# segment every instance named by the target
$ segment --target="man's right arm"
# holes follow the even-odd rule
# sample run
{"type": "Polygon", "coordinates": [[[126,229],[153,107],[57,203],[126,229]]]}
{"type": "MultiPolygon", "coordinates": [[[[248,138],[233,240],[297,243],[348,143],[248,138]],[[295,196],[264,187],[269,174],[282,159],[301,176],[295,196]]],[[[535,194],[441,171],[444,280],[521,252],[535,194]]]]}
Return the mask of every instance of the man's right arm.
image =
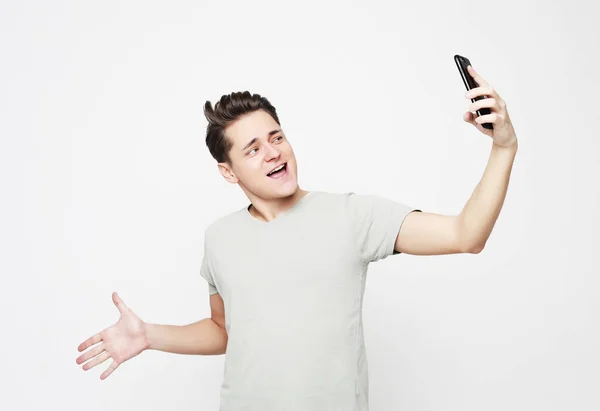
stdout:
{"type": "Polygon", "coordinates": [[[227,345],[228,338],[225,326],[225,313],[223,301],[219,293],[210,295],[211,318],[207,318],[191,324],[181,326],[175,325],[165,325],[145,323],[146,336],[148,344],[146,349],[150,349],[179,354],[216,355],[225,354],[227,345]]]}

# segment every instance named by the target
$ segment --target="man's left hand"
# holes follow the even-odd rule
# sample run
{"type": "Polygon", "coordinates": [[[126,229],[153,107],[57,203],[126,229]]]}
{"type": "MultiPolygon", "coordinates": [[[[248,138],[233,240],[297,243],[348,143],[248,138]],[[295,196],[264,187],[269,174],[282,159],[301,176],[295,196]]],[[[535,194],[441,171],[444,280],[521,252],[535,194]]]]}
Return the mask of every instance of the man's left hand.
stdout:
{"type": "Polygon", "coordinates": [[[486,98],[472,102],[463,116],[463,120],[475,126],[479,131],[493,139],[495,145],[503,147],[511,147],[517,145],[517,138],[504,101],[496,91],[469,65],[468,68],[469,73],[474,79],[479,86],[468,91],[465,96],[470,102],[472,98],[480,96],[488,96],[486,98]],[[477,116],[476,111],[482,108],[489,108],[491,112],[489,115],[477,116]],[[493,123],[493,130],[487,129],[482,126],[483,123],[493,123]]]}

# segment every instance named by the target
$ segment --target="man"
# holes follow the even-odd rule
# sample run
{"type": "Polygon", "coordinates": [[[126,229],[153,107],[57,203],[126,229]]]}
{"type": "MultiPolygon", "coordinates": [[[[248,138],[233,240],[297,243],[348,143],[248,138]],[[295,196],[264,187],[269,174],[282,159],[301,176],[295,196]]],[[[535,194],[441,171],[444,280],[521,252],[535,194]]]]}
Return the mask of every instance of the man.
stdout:
{"type": "Polygon", "coordinates": [[[423,212],[407,205],[371,195],[341,194],[303,190],[298,186],[296,158],[273,107],[266,98],[247,92],[224,95],[213,109],[209,101],[204,107],[208,122],[206,143],[223,177],[243,190],[250,202],[248,206],[218,219],[206,229],[200,274],[208,281],[211,317],[186,326],[176,326],[145,323],[113,292],[112,299],[122,315],[117,323],[86,340],[77,348],[81,351],[91,348],[75,361],[87,370],[111,358],[112,362],[99,378],[105,379],[122,363],[148,349],[184,354],[226,355],[220,406],[222,411],[271,410],[333,411],[368,410],[368,374],[362,326],[362,305],[368,264],[394,254],[434,255],[460,253],[479,253],[484,247],[502,207],[517,146],[517,139],[503,100],[470,66],[469,72],[481,86],[466,93],[468,99],[483,95],[490,97],[471,104],[463,119],[494,140],[491,154],[482,179],[459,215],[442,215],[423,212]],[[484,107],[491,108],[491,114],[477,118],[473,113],[484,107]],[[480,126],[486,122],[494,124],[493,131],[480,126]]]}

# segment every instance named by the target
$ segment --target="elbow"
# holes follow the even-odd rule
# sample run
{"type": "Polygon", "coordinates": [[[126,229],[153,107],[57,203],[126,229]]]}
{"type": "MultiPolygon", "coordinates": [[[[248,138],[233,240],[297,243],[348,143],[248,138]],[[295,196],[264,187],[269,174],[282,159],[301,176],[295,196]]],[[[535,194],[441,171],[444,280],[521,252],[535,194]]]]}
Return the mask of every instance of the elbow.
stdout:
{"type": "Polygon", "coordinates": [[[466,238],[464,235],[459,242],[461,245],[460,249],[463,253],[474,254],[478,254],[482,252],[486,245],[486,241],[482,241],[476,240],[472,238],[466,238]]]}
{"type": "Polygon", "coordinates": [[[487,239],[479,238],[478,240],[478,235],[472,230],[468,230],[465,225],[463,215],[456,216],[456,222],[455,229],[456,233],[455,238],[455,242],[459,245],[458,249],[463,253],[474,254],[478,254],[482,252],[485,246],[487,239]]]}
{"type": "Polygon", "coordinates": [[[223,326],[222,330],[223,334],[223,337],[221,349],[221,354],[226,354],[228,342],[228,334],[225,328],[223,326]]]}
{"type": "Polygon", "coordinates": [[[485,247],[485,243],[477,243],[468,247],[467,247],[465,252],[471,254],[478,254],[482,252],[485,247]]]}
{"type": "Polygon", "coordinates": [[[479,254],[484,249],[487,239],[476,239],[477,236],[465,229],[461,222],[460,216],[457,220],[457,225],[456,232],[457,230],[456,241],[459,245],[459,249],[462,253],[475,254],[479,254]]]}

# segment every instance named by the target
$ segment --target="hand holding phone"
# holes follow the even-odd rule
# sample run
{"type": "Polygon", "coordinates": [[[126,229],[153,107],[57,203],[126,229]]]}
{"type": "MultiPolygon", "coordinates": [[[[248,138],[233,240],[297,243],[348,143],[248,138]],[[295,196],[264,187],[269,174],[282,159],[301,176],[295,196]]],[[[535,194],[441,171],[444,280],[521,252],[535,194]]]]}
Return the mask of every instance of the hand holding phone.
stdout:
{"type": "MultiPolygon", "coordinates": [[[[479,86],[468,72],[467,67],[470,65],[472,65],[468,58],[458,55],[453,56],[464,83],[467,90],[468,91],[479,86]]],[[[486,115],[491,113],[490,108],[482,108],[476,111],[478,116],[486,115]]],[[[487,129],[493,130],[493,123],[483,123],[482,126],[487,129]]],[[[470,100],[474,102],[481,99],[487,98],[487,96],[478,96],[470,100]]]]}

